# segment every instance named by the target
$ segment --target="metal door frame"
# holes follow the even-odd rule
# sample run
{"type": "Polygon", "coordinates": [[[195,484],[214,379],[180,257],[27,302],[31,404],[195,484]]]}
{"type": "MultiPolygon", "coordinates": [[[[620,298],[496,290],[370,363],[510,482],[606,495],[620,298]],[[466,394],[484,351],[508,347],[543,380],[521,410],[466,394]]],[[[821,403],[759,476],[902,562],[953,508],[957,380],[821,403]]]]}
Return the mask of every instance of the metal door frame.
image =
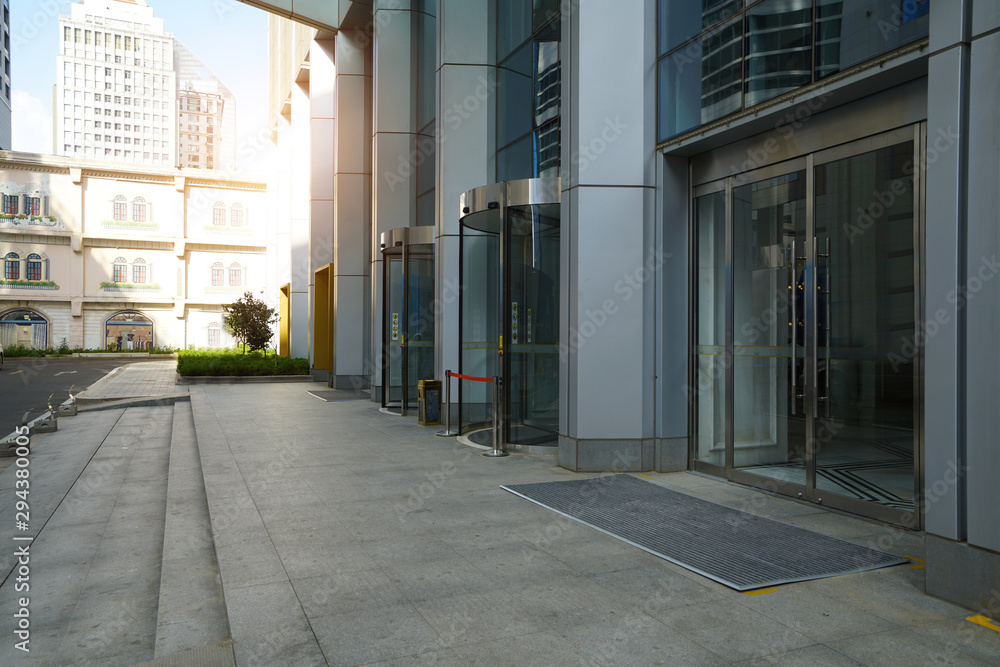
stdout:
{"type": "Polygon", "coordinates": [[[406,343],[409,332],[409,300],[410,280],[409,261],[411,253],[434,258],[434,227],[430,226],[396,228],[380,234],[380,248],[383,256],[382,305],[382,395],[381,404],[383,408],[396,407],[389,405],[390,351],[390,337],[386,335],[388,331],[390,280],[390,258],[401,257],[403,286],[402,293],[400,342],[401,356],[401,389],[400,414],[405,417],[409,408],[408,383],[408,357],[406,343]],[[410,249],[414,246],[427,246],[427,251],[410,249]]]}
{"type": "MultiPolygon", "coordinates": [[[[914,358],[913,433],[914,463],[914,511],[910,513],[842,495],[824,493],[816,489],[816,421],[818,413],[817,379],[818,374],[817,315],[815,306],[817,246],[815,223],[815,166],[913,141],[913,185],[914,318],[915,328],[924,319],[924,274],[925,184],[919,167],[926,150],[926,120],[871,136],[858,139],[752,170],[701,183],[691,185],[689,215],[690,333],[692,362],[689,366],[689,386],[697,386],[697,321],[699,305],[697,266],[697,198],[720,191],[725,193],[726,210],[725,273],[726,322],[725,329],[725,462],[723,466],[698,460],[696,439],[697,401],[691,401],[688,407],[689,455],[692,469],[740,483],[910,528],[923,526],[924,429],[922,403],[924,393],[923,348],[918,348],[914,358]],[[802,485],[757,475],[734,467],[734,377],[733,194],[734,184],[751,183],[805,169],[806,177],[806,243],[805,254],[806,362],[805,367],[806,483],[802,485]]],[[[795,356],[789,360],[795,373],[795,356]]],[[[797,354],[793,335],[792,355],[797,354]]]]}

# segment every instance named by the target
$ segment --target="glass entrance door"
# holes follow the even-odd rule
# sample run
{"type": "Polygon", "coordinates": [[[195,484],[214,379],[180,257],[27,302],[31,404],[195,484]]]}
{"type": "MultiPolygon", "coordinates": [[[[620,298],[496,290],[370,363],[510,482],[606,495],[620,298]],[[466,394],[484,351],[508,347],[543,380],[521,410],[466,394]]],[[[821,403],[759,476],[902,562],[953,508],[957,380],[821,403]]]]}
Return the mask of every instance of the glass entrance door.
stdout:
{"type": "MultiPolygon", "coordinates": [[[[463,206],[461,233],[462,284],[460,343],[460,374],[501,379],[500,403],[504,442],[512,449],[531,452],[537,446],[548,452],[557,444],[559,411],[559,226],[558,181],[534,180],[495,184],[465,194],[472,206],[463,206]]],[[[462,432],[486,430],[492,419],[492,388],[490,384],[462,381],[459,386],[462,432]]]]}
{"type": "Polygon", "coordinates": [[[910,128],[702,186],[695,192],[695,318],[693,437],[695,467],[751,484],[904,525],[915,525],[918,362],[912,353],[918,315],[916,190],[914,176],[918,133],[910,128]]]}
{"type": "Polygon", "coordinates": [[[432,241],[432,227],[394,230],[383,236],[383,343],[382,406],[405,415],[408,409],[417,406],[417,384],[420,379],[434,379],[434,313],[433,309],[434,285],[433,244],[413,241],[432,241]]]}

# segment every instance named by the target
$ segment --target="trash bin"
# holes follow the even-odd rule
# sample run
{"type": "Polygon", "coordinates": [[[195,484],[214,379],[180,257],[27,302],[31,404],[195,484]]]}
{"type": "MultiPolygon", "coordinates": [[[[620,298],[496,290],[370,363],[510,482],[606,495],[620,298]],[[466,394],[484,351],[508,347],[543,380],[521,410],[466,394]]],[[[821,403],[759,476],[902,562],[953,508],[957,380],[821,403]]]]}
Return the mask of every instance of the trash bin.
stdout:
{"type": "Polygon", "coordinates": [[[440,425],[441,382],[436,380],[418,380],[418,423],[421,425],[440,425]]]}

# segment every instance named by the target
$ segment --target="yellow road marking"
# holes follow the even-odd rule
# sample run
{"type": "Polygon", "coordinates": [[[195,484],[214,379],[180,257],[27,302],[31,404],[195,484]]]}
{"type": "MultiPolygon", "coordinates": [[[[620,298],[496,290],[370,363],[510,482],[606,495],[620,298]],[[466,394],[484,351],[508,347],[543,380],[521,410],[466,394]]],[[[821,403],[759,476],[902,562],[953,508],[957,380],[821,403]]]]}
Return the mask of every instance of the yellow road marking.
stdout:
{"type": "Polygon", "coordinates": [[[910,568],[917,570],[925,568],[925,561],[920,559],[904,555],[904,557],[909,559],[915,562],[920,564],[916,565],[911,565],[910,568]]]}
{"type": "Polygon", "coordinates": [[[992,620],[985,616],[981,615],[974,615],[976,616],[967,617],[966,620],[981,626],[995,631],[1000,632],[1000,626],[992,622],[992,620]]]}
{"type": "Polygon", "coordinates": [[[777,592],[778,588],[768,588],[767,589],[763,589],[752,591],[748,591],[744,594],[751,595],[759,595],[768,593],[777,592]]]}
{"type": "Polygon", "coordinates": [[[646,475],[638,474],[634,475],[637,477],[642,477],[648,479],[653,480],[653,478],[646,475]]]}
{"type": "Polygon", "coordinates": [[[24,371],[20,370],[19,371],[15,371],[9,374],[11,375],[21,373],[24,371]]]}

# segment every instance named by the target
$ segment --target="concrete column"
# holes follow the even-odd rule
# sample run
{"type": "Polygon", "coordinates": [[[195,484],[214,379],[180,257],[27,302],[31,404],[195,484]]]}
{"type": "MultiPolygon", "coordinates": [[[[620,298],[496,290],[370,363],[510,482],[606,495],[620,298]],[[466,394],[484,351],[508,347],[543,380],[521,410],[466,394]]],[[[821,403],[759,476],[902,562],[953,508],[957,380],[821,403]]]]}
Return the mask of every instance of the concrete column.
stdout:
{"type": "Polygon", "coordinates": [[[656,232],[654,164],[654,118],[655,84],[650,65],[655,59],[655,23],[652,3],[619,3],[611,13],[602,3],[594,7],[583,2],[563,17],[562,247],[562,331],[559,464],[574,471],[651,470],[655,466],[654,409],[656,278],[661,261],[656,232]],[[614,95],[593,81],[615,81],[614,95]],[[594,49],[593,44],[615,44],[615,49],[594,49]],[[646,26],[637,37],[636,26],[646,26]]]}
{"type": "Polygon", "coordinates": [[[370,290],[372,160],[371,155],[372,119],[372,63],[370,38],[362,31],[342,30],[336,38],[336,79],[334,100],[336,121],[335,150],[335,170],[333,182],[333,243],[335,328],[334,333],[334,377],[329,378],[331,385],[338,388],[367,388],[370,382],[369,353],[371,312],[368,301],[370,290]]]}
{"type": "Polygon", "coordinates": [[[416,47],[413,12],[409,2],[385,2],[375,2],[373,22],[376,47],[373,53],[373,91],[374,107],[372,152],[373,160],[373,220],[371,242],[371,286],[370,307],[372,315],[371,356],[370,372],[373,400],[380,401],[383,371],[382,354],[383,341],[381,315],[382,311],[383,271],[382,255],[379,244],[381,234],[389,230],[416,225],[416,172],[411,156],[416,145],[415,106],[417,81],[411,67],[402,67],[402,63],[410,63],[416,47]]]}
{"type": "MultiPolygon", "coordinates": [[[[291,197],[292,168],[291,129],[289,118],[280,115],[277,120],[275,132],[277,148],[273,181],[273,192],[269,192],[269,197],[273,198],[273,218],[269,223],[273,228],[275,266],[274,270],[276,290],[292,282],[292,246],[291,213],[288,203],[291,197]]],[[[289,333],[289,353],[291,357],[306,356],[307,350],[300,345],[294,348],[291,343],[304,333],[296,332],[290,322],[288,327],[289,333]]],[[[289,293],[289,319],[291,319],[291,297],[289,293]]]]}
{"type": "Polygon", "coordinates": [[[459,324],[458,287],[461,283],[459,247],[459,197],[466,191],[495,181],[495,140],[494,97],[496,75],[494,62],[495,38],[491,27],[492,3],[487,0],[438,0],[438,92],[437,121],[439,134],[436,165],[436,219],[435,292],[440,300],[435,322],[436,376],[442,377],[445,369],[457,370],[459,366],[458,332],[459,324]]]}
{"type": "MultiPolygon", "coordinates": [[[[336,69],[334,60],[335,52],[335,40],[313,40],[309,53],[310,66],[309,74],[311,189],[309,255],[309,270],[310,282],[314,281],[316,271],[334,261],[333,252],[334,222],[334,181],[336,141],[336,114],[335,101],[336,69]]],[[[317,381],[327,382],[330,368],[314,368],[314,375],[317,381]]],[[[311,344],[313,359],[317,359],[315,347],[320,342],[313,340],[311,344]]],[[[312,317],[316,316],[316,305],[311,299],[310,306],[312,317]]]]}
{"type": "Polygon", "coordinates": [[[290,197],[287,204],[290,209],[291,295],[291,357],[308,357],[312,364],[311,345],[312,322],[311,315],[311,292],[312,278],[309,254],[311,190],[310,185],[310,111],[308,95],[308,83],[295,82],[291,88],[290,149],[291,178],[290,183],[290,197]]]}

